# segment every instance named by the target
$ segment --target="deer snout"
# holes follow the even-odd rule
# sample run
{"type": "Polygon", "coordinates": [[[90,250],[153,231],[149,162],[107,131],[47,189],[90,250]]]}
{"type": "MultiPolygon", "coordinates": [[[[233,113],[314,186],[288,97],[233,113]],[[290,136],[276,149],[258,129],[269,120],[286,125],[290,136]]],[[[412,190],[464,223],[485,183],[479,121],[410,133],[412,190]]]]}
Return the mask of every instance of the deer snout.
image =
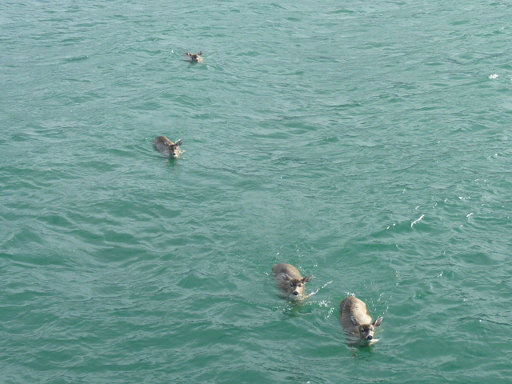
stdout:
{"type": "Polygon", "coordinates": [[[373,338],[373,336],[372,335],[368,335],[367,338],[367,340],[372,340],[373,338]]]}
{"type": "Polygon", "coordinates": [[[171,157],[175,158],[179,157],[180,153],[180,148],[175,146],[169,148],[169,152],[171,157]]]}

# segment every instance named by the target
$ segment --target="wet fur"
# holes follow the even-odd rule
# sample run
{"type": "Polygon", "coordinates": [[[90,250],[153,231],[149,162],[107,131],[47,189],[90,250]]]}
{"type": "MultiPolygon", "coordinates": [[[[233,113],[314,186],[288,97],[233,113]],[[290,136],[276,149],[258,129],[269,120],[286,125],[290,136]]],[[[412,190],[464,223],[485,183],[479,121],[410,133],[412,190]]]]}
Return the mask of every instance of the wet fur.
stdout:
{"type": "Polygon", "coordinates": [[[201,63],[203,60],[202,56],[202,52],[200,52],[196,54],[190,52],[186,52],[185,54],[192,62],[196,62],[201,63]]]}
{"type": "Polygon", "coordinates": [[[311,281],[312,276],[303,277],[296,267],[290,264],[282,263],[274,265],[272,269],[276,283],[283,296],[296,300],[301,300],[307,297],[305,294],[306,286],[307,282],[311,281]]]}
{"type": "Polygon", "coordinates": [[[164,136],[158,136],[153,143],[155,148],[160,152],[166,156],[173,158],[179,158],[183,152],[181,149],[182,140],[179,140],[175,143],[170,140],[164,136]]]}
{"type": "Polygon", "coordinates": [[[340,322],[347,334],[349,343],[355,345],[362,343],[365,344],[374,344],[379,340],[373,338],[376,327],[380,326],[383,317],[380,317],[374,321],[367,307],[366,303],[359,299],[351,296],[344,299],[340,304],[340,322]]]}

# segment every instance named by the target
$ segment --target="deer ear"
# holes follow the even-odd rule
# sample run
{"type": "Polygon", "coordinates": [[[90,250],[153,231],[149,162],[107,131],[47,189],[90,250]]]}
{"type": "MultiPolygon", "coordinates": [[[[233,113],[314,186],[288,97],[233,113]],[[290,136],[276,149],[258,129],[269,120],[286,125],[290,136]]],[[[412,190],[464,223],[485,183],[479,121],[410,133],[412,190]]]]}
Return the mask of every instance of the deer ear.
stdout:
{"type": "Polygon", "coordinates": [[[182,144],[182,140],[180,138],[175,144],[176,146],[180,146],[182,144]]]}
{"type": "Polygon", "coordinates": [[[358,326],[359,326],[359,322],[357,320],[354,316],[350,316],[350,319],[353,325],[358,326]]]}
{"type": "Polygon", "coordinates": [[[304,277],[302,280],[303,283],[306,283],[311,281],[313,277],[311,274],[310,276],[304,277]]]}
{"type": "Polygon", "coordinates": [[[376,327],[379,327],[381,325],[383,318],[384,317],[380,317],[372,324],[376,327]]]}
{"type": "Polygon", "coordinates": [[[287,274],[283,272],[282,274],[281,272],[281,276],[283,280],[287,280],[288,281],[290,280],[290,276],[287,274]]]}

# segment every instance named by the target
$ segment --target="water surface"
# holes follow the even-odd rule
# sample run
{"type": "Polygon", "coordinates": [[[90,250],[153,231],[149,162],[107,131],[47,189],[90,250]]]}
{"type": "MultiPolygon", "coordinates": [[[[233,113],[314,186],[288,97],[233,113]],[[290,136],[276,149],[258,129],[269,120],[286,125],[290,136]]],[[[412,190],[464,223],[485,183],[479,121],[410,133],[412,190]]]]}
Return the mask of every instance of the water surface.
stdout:
{"type": "Polygon", "coordinates": [[[510,134],[512,104],[511,5],[502,1],[356,2],[229,1],[211,2],[74,1],[4,1],[0,5],[0,370],[6,383],[188,383],[192,382],[387,383],[501,383],[510,382],[512,299],[510,249],[512,199],[510,134]],[[384,316],[375,347],[355,349],[347,346],[338,320],[339,302],[351,293],[366,301],[374,317],[384,316]],[[287,261],[314,278],[308,289],[318,293],[298,307],[279,298],[270,275],[272,264],[287,261]],[[164,134],[172,140],[183,139],[184,158],[170,162],[151,148],[154,137],[164,134]],[[204,52],[204,64],[192,65],[184,60],[184,51],[204,52]]]}

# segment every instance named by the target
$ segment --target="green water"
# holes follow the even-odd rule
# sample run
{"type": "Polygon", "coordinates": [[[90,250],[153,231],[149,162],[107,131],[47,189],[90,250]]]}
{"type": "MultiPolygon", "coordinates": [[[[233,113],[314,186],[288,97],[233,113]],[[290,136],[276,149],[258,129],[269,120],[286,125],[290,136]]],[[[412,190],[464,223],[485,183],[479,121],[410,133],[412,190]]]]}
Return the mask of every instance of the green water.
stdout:
{"type": "Polygon", "coordinates": [[[2,0],[0,12],[0,383],[512,383],[511,362],[512,283],[511,279],[512,139],[512,5],[505,1],[252,1],[126,1],[2,0]],[[349,348],[338,320],[340,300],[352,293],[366,301],[373,315],[385,317],[377,335],[381,341],[372,348],[349,348]],[[312,278],[307,291],[317,293],[298,307],[279,297],[270,274],[273,263],[290,262],[312,278]],[[170,163],[151,147],[157,135],[183,139],[184,157],[170,163]],[[204,64],[185,62],[183,52],[203,50],[204,64]]]}

